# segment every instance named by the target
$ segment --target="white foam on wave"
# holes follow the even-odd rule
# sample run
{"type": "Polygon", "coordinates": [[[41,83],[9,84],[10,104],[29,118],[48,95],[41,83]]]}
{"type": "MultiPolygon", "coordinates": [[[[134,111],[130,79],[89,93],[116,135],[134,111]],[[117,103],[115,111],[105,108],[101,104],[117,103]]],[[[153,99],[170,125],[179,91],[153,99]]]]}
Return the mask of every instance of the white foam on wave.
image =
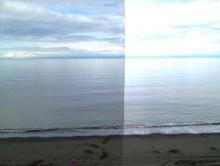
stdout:
{"type": "Polygon", "coordinates": [[[162,126],[139,126],[135,125],[128,126],[124,126],[102,127],[77,128],[59,129],[43,129],[39,130],[35,129],[28,130],[22,129],[18,130],[6,129],[2,129],[0,133],[0,138],[9,138],[18,137],[22,138],[27,137],[66,137],[87,136],[98,136],[119,135],[139,135],[160,134],[190,134],[211,133],[220,133],[220,124],[218,123],[208,123],[206,124],[202,123],[200,124],[189,124],[179,125],[169,124],[162,126]]]}

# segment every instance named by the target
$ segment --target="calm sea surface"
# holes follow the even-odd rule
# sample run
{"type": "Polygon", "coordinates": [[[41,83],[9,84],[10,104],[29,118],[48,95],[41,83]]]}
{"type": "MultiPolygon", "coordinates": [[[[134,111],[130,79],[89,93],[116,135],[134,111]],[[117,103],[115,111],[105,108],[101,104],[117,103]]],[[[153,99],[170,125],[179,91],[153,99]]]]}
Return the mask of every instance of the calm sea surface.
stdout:
{"type": "Polygon", "coordinates": [[[131,59],[126,61],[125,74],[125,125],[135,125],[131,130],[129,126],[125,131],[125,133],[137,133],[141,134],[148,133],[201,133],[220,132],[220,59],[215,58],[206,59],[186,58],[174,59],[171,58],[167,59],[138,59],[140,60],[131,59]]]}
{"type": "Polygon", "coordinates": [[[12,137],[16,136],[20,137],[37,136],[66,136],[89,135],[128,134],[173,133],[201,133],[220,132],[220,59],[190,59],[137,59],[99,60],[95,59],[71,60],[57,60],[53,59],[49,60],[0,60],[0,137],[12,137]]]}

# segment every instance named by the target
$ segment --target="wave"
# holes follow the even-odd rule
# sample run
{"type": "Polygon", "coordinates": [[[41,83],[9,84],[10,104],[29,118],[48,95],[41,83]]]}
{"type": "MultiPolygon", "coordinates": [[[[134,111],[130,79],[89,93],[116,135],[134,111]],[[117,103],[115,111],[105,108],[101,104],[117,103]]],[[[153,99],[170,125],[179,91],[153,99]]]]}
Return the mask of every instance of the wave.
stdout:
{"type": "Polygon", "coordinates": [[[24,128],[20,129],[4,128],[0,128],[0,138],[11,137],[33,137],[37,136],[42,137],[53,137],[72,136],[70,137],[77,136],[93,136],[116,135],[144,135],[156,133],[165,134],[170,134],[193,133],[220,133],[220,122],[212,122],[204,123],[200,122],[202,123],[193,123],[175,124],[169,123],[171,124],[157,125],[128,125],[106,126],[90,126],[71,128],[24,128]]]}
{"type": "Polygon", "coordinates": [[[68,128],[39,128],[41,129],[35,128],[30,128],[32,129],[28,128],[16,129],[7,128],[9,129],[5,128],[0,128],[0,133],[29,133],[42,132],[46,132],[63,131],[70,131],[87,130],[92,130],[107,129],[105,130],[110,129],[123,129],[123,126],[102,126],[98,127],[94,126],[95,127],[84,127],[68,128]]]}

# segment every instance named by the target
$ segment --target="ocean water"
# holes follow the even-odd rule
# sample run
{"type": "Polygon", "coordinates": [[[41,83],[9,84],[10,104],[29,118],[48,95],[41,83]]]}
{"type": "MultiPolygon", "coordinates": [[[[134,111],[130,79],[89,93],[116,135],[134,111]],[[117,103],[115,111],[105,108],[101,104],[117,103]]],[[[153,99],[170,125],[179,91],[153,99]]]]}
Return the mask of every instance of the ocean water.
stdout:
{"type": "Polygon", "coordinates": [[[103,60],[99,59],[55,60],[57,59],[45,60],[0,60],[0,137],[27,137],[38,136],[42,137],[59,136],[119,135],[163,133],[169,134],[178,133],[213,133],[220,132],[220,59],[216,58],[180,58],[176,59],[172,58],[166,59],[107,59],[103,60]]]}
{"type": "MultiPolygon", "coordinates": [[[[112,128],[112,126],[122,126],[124,117],[124,59],[109,59],[105,60],[97,59],[44,59],[24,60],[6,60],[0,61],[0,137],[29,136],[59,136],[96,134],[97,135],[101,134],[104,128],[112,128]]],[[[117,131],[118,135],[122,133],[122,128],[117,131]]]]}
{"type": "Polygon", "coordinates": [[[126,134],[167,133],[205,133],[220,132],[220,59],[216,58],[203,58],[199,59],[195,58],[169,58],[167,59],[131,59],[126,61],[125,74],[125,125],[130,126],[134,126],[134,131],[129,127],[123,132],[126,134]]]}

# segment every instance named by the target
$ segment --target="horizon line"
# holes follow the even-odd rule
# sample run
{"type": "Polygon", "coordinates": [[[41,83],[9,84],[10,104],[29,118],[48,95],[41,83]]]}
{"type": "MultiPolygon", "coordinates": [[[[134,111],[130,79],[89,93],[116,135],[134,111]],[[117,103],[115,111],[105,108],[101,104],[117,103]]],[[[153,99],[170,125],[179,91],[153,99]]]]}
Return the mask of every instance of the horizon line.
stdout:
{"type": "Polygon", "coordinates": [[[206,55],[200,56],[184,56],[177,55],[173,56],[93,56],[95,57],[87,56],[80,56],[72,57],[74,56],[68,57],[0,57],[0,60],[14,60],[31,59],[63,59],[165,59],[180,58],[184,59],[191,58],[220,58],[220,55],[216,55],[210,56],[206,55]]]}

